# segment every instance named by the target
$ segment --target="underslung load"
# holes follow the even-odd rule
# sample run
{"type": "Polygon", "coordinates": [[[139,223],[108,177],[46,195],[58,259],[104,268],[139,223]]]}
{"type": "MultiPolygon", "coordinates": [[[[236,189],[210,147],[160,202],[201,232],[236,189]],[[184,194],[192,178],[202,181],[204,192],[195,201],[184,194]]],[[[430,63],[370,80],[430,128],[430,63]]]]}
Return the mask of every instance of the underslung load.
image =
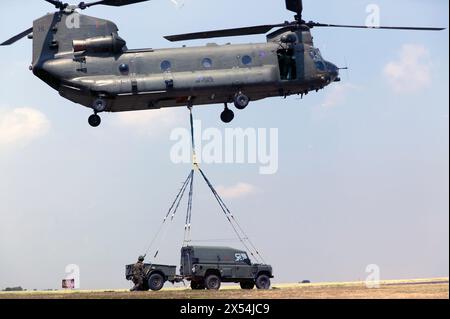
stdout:
{"type": "MultiPolygon", "coordinates": [[[[269,289],[273,276],[272,267],[266,264],[260,253],[238,222],[236,217],[227,206],[197,162],[196,157],[192,108],[189,108],[191,129],[192,143],[193,167],[164,218],[160,227],[146,251],[145,258],[166,228],[174,221],[177,212],[188,189],[188,199],[184,231],[184,238],[181,253],[180,275],[176,275],[176,266],[160,265],[149,263],[142,266],[143,270],[138,281],[139,285],[133,290],[141,290],[145,291],[150,289],[156,291],[161,290],[166,282],[174,283],[189,281],[193,290],[219,290],[222,282],[239,283],[242,289],[253,289],[256,285],[257,289],[269,289]],[[194,184],[194,178],[197,171],[210,189],[225,217],[229,223],[244,249],[236,249],[227,247],[197,246],[191,245],[191,237],[194,184]],[[251,258],[258,262],[252,263],[251,258]]],[[[136,265],[126,265],[126,280],[135,280],[137,275],[132,272],[136,265]]],[[[156,259],[160,250],[156,248],[152,259],[156,259]]]]}

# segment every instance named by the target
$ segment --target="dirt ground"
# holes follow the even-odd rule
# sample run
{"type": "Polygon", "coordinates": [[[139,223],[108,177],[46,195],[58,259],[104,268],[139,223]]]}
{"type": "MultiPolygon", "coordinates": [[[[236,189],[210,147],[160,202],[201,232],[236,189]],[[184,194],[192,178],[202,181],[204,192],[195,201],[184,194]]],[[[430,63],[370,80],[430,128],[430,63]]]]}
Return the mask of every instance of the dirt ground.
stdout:
{"type": "Polygon", "coordinates": [[[333,283],[311,284],[296,284],[274,285],[272,289],[267,291],[245,291],[232,286],[225,287],[221,290],[216,292],[208,291],[193,291],[185,288],[165,289],[159,292],[145,292],[133,293],[124,290],[110,291],[60,291],[42,292],[36,291],[11,293],[7,292],[0,292],[0,299],[449,299],[449,282],[448,278],[401,281],[383,281],[378,289],[368,289],[364,283],[333,283]]]}

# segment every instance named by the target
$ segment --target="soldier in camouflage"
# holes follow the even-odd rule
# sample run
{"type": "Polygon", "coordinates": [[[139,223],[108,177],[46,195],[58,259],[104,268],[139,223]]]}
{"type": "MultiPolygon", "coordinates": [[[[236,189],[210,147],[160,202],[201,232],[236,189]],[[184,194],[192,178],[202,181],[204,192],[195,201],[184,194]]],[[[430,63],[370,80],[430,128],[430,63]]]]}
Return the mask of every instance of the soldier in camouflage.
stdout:
{"type": "Polygon", "coordinates": [[[133,279],[133,283],[136,285],[130,290],[133,291],[140,291],[144,290],[143,287],[144,280],[145,274],[144,270],[145,268],[144,262],[145,258],[144,256],[140,256],[137,263],[133,265],[133,273],[132,271],[133,279]]]}

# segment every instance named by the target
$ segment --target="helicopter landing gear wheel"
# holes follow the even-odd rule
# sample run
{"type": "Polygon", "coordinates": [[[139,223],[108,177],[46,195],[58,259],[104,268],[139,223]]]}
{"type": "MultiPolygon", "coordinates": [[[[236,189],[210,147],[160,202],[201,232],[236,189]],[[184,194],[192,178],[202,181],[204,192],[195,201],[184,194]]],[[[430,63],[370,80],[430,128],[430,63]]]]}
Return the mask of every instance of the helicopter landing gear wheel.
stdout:
{"type": "Polygon", "coordinates": [[[101,119],[99,115],[95,114],[94,114],[89,117],[88,121],[90,125],[90,126],[95,128],[99,126],[100,126],[101,122],[101,119]]]}
{"type": "Polygon", "coordinates": [[[241,92],[239,92],[234,98],[234,104],[237,109],[242,110],[246,108],[249,104],[250,100],[248,96],[245,95],[241,92]]]}
{"type": "Polygon", "coordinates": [[[222,122],[227,123],[229,123],[233,121],[234,117],[234,112],[228,108],[226,104],[225,103],[225,107],[224,111],[221,114],[221,118],[222,122]]]}
{"type": "Polygon", "coordinates": [[[100,113],[105,111],[107,107],[107,102],[102,98],[98,98],[94,101],[93,106],[93,108],[96,113],[100,113]]]}

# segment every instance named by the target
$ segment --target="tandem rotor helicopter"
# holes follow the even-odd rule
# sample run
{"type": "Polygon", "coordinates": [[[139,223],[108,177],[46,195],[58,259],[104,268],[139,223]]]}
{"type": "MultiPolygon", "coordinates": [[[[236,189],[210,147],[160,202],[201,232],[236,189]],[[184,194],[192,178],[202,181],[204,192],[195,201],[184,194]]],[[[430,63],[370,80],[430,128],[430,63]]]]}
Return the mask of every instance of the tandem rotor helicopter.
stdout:
{"type": "MultiPolygon", "coordinates": [[[[322,89],[332,83],[340,81],[338,66],[323,59],[319,49],[314,47],[311,29],[318,27],[371,28],[366,26],[337,25],[303,21],[303,0],[285,0],[287,10],[296,13],[294,21],[275,24],[168,36],[164,37],[171,42],[178,41],[261,34],[277,29],[268,35],[266,43],[241,45],[225,45],[209,44],[203,47],[189,47],[166,49],[128,49],[125,40],[119,36],[117,27],[113,22],[84,15],[77,12],[98,5],[119,7],[149,0],[107,0],[71,5],[58,1],[46,0],[59,10],[35,20],[32,27],[4,42],[0,46],[10,45],[27,36],[33,40],[33,55],[31,69],[35,75],[54,89],[64,98],[92,109],[94,114],[89,117],[89,124],[97,128],[101,123],[100,112],[120,112],[211,104],[225,104],[224,110],[221,115],[222,122],[229,123],[234,119],[234,113],[227,105],[231,103],[241,110],[247,107],[249,102],[271,97],[307,94],[322,89]]],[[[444,28],[390,27],[381,27],[377,29],[440,31],[444,28]]]]}

